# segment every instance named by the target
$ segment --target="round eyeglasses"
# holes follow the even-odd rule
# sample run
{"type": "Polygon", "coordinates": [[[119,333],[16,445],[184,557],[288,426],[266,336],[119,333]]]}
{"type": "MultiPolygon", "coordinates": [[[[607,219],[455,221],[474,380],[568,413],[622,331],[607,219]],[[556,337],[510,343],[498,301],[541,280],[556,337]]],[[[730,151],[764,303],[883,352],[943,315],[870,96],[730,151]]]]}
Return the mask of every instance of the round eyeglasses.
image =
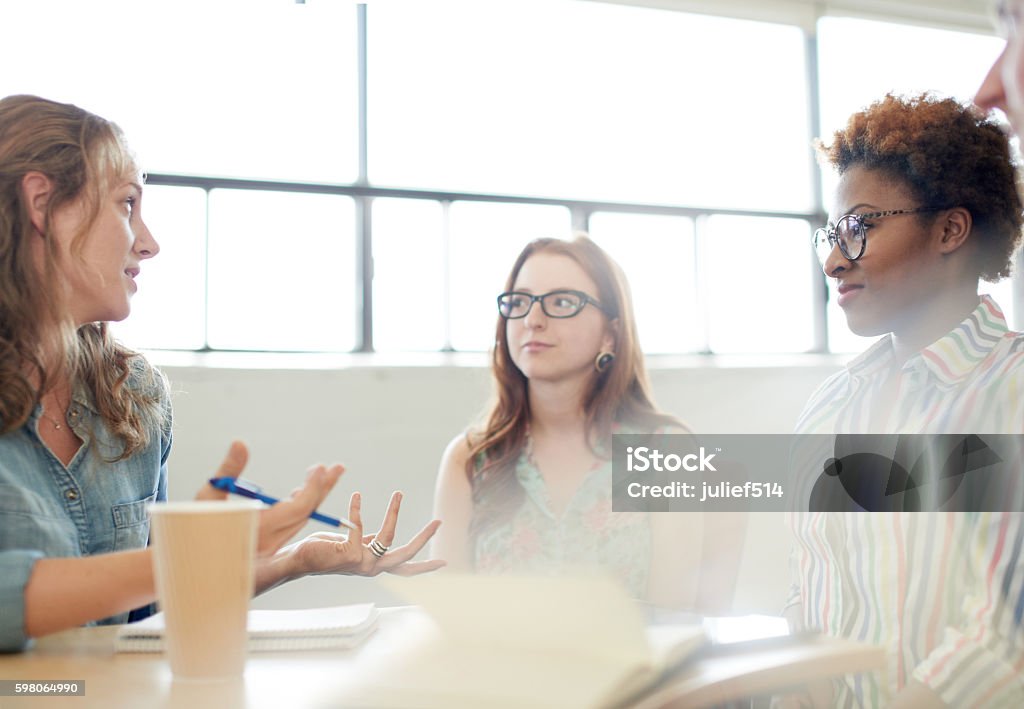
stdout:
{"type": "Polygon", "coordinates": [[[821,265],[825,263],[834,246],[838,244],[841,253],[848,261],[855,261],[862,256],[866,248],[867,231],[875,225],[866,223],[866,221],[890,216],[940,211],[948,207],[917,207],[919,208],[891,210],[861,214],[848,214],[840,217],[834,227],[831,223],[816,230],[813,237],[814,247],[821,265]]]}
{"type": "Polygon", "coordinates": [[[535,302],[540,302],[544,314],[552,318],[569,318],[575,316],[589,303],[602,312],[609,314],[600,303],[583,292],[574,290],[557,290],[541,295],[533,295],[529,293],[511,291],[498,295],[497,302],[500,315],[506,319],[519,319],[527,316],[535,302]]]}

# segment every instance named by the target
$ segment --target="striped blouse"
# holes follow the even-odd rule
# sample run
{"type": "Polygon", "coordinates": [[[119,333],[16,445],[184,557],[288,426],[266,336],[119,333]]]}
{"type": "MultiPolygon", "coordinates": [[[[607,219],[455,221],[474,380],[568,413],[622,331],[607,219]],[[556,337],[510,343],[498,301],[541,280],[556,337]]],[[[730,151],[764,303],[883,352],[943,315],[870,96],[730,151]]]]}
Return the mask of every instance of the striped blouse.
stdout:
{"type": "MultiPolygon", "coordinates": [[[[1020,561],[1024,516],[1014,513],[807,513],[790,517],[796,540],[792,560],[794,583],[787,605],[797,607],[805,627],[886,647],[889,656],[886,672],[847,677],[834,683],[834,706],[885,706],[912,678],[936,691],[951,706],[1024,706],[1024,630],[1024,565],[1020,561]]],[[[977,308],[954,330],[906,361],[895,378],[896,396],[883,402],[882,391],[895,360],[891,336],[883,338],[820,387],[809,401],[797,425],[797,433],[1024,433],[1024,335],[1008,331],[1004,316],[992,298],[983,296],[977,308]]]]}

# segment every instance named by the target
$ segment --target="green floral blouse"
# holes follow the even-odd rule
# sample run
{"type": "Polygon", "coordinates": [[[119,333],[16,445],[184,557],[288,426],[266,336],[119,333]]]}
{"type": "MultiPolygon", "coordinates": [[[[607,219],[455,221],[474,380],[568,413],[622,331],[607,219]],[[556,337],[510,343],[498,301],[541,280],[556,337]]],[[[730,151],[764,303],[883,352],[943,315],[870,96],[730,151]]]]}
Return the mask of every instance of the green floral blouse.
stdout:
{"type": "Polygon", "coordinates": [[[545,482],[531,455],[530,439],[516,463],[516,478],[525,491],[525,499],[519,510],[506,522],[487,529],[478,536],[474,545],[474,565],[477,572],[488,574],[524,573],[548,575],[602,569],[621,581],[631,595],[641,599],[646,598],[652,548],[650,519],[646,513],[612,512],[612,461],[600,461],[587,475],[560,516],[553,513],[545,482]]]}

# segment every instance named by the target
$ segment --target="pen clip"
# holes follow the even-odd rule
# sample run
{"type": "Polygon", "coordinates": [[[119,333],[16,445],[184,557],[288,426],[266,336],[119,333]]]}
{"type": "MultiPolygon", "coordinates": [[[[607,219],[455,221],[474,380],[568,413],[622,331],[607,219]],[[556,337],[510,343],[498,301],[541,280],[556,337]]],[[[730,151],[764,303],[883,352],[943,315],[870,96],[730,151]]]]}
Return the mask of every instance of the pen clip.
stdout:
{"type": "Polygon", "coordinates": [[[262,488],[255,484],[240,478],[234,478],[233,485],[237,492],[244,494],[248,493],[255,494],[262,494],[262,488]]]}
{"type": "Polygon", "coordinates": [[[233,478],[228,476],[220,477],[211,478],[209,482],[212,486],[220,490],[245,496],[254,498],[261,493],[261,487],[240,478],[233,478]]]}

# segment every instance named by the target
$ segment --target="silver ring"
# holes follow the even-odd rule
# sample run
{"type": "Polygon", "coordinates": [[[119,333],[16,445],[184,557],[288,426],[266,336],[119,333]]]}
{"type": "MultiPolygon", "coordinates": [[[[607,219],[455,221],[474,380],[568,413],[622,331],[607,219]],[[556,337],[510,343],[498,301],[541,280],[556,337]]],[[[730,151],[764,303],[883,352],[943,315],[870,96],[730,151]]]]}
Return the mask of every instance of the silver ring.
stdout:
{"type": "Polygon", "coordinates": [[[380,558],[388,551],[389,547],[381,544],[375,537],[368,546],[369,550],[377,557],[380,558]]]}

